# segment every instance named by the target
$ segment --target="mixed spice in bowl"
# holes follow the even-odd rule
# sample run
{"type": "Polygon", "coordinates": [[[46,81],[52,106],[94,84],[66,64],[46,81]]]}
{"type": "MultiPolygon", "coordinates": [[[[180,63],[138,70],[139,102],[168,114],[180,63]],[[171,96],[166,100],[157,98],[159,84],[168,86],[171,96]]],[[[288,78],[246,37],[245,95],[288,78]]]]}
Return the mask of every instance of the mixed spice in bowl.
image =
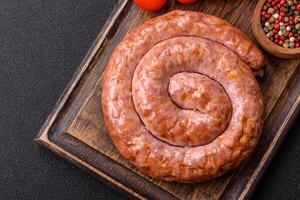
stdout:
{"type": "Polygon", "coordinates": [[[300,47],[300,0],[267,0],[264,4],[261,11],[261,23],[263,31],[268,38],[274,43],[282,47],[287,48],[291,48],[291,49],[300,47]]]}

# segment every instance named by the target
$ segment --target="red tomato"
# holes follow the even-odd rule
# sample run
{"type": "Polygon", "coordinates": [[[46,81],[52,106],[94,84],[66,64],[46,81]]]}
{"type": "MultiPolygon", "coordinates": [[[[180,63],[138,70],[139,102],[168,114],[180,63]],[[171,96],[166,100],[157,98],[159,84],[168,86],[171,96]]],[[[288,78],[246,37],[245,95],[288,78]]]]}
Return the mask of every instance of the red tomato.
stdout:
{"type": "Polygon", "coordinates": [[[148,11],[156,11],[160,9],[166,4],[167,0],[134,0],[135,4],[140,8],[143,10],[148,11]]]}
{"type": "Polygon", "coordinates": [[[179,2],[183,4],[191,4],[196,2],[199,0],[176,0],[179,2]]]}

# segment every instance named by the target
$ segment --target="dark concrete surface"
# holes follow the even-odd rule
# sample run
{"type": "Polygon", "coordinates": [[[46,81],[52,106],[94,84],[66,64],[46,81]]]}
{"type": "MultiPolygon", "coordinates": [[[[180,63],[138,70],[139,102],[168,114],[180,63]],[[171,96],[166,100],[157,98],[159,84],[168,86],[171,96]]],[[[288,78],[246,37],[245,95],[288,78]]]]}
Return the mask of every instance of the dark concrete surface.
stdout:
{"type": "MultiPolygon", "coordinates": [[[[59,96],[89,48],[101,27],[106,20],[117,0],[0,0],[0,199],[124,199],[124,196],[111,189],[92,176],[87,174],[66,161],[33,142],[33,140],[59,96]]],[[[300,119],[298,117],[255,192],[252,199],[299,199],[300,193],[300,119]]]]}

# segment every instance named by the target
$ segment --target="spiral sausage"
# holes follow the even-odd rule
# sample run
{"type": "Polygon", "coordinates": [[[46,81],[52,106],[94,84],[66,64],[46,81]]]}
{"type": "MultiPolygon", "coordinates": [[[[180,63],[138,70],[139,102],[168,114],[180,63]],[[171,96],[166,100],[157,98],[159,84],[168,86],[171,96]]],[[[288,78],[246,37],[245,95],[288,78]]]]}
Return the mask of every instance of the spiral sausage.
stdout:
{"type": "Polygon", "coordinates": [[[242,32],[231,26],[223,20],[216,17],[197,12],[185,11],[173,11],[164,15],[148,21],[131,31],[117,47],[112,55],[105,72],[102,95],[102,104],[105,122],[112,139],[119,152],[134,165],[152,177],[168,181],[187,182],[203,181],[220,175],[237,166],[247,157],[256,145],[263,126],[263,102],[259,87],[251,70],[261,70],[263,61],[263,55],[242,32]]]}

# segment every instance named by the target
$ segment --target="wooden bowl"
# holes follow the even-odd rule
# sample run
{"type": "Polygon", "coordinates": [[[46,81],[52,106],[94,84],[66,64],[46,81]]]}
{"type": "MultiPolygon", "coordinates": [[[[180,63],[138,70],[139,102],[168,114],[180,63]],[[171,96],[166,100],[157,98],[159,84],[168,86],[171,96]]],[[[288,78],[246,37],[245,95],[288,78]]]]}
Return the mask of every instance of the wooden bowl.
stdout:
{"type": "Polygon", "coordinates": [[[256,38],[259,44],[267,51],[271,54],[278,57],[283,58],[292,58],[298,56],[300,56],[300,48],[288,49],[290,48],[284,48],[274,43],[270,40],[267,37],[263,31],[263,29],[261,23],[261,14],[262,8],[266,0],[259,0],[259,1],[254,11],[253,17],[252,20],[252,27],[254,35],[256,38]]]}

